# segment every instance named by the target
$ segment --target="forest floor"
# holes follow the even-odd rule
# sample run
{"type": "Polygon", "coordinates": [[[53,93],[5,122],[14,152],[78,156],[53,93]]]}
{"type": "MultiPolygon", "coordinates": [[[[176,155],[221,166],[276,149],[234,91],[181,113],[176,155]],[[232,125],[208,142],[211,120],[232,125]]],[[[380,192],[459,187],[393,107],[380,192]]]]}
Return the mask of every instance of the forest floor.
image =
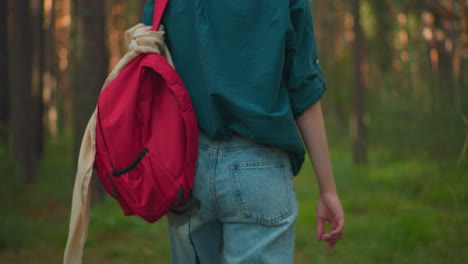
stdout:
{"type": "MultiPolygon", "coordinates": [[[[395,263],[404,264],[425,263],[468,263],[468,169],[457,169],[456,161],[442,163],[427,159],[399,159],[388,152],[380,150],[370,150],[369,155],[369,165],[363,168],[352,164],[350,155],[343,149],[332,148],[331,153],[337,185],[346,214],[346,225],[345,238],[331,251],[327,251],[325,243],[317,242],[315,228],[315,205],[318,193],[310,164],[306,163],[300,174],[295,180],[300,212],[296,225],[296,246],[295,263],[303,264],[316,263],[395,263]]],[[[40,165],[38,182],[26,185],[16,177],[5,151],[0,149],[0,172],[2,176],[0,192],[0,264],[20,263],[35,264],[61,263],[67,236],[73,177],[70,173],[72,164],[68,149],[60,141],[47,146],[46,154],[40,165]]],[[[131,263],[170,263],[167,233],[165,220],[152,224],[148,224],[136,217],[123,217],[118,204],[110,198],[101,203],[94,205],[91,211],[89,236],[85,248],[84,263],[108,264],[131,263]]]]}

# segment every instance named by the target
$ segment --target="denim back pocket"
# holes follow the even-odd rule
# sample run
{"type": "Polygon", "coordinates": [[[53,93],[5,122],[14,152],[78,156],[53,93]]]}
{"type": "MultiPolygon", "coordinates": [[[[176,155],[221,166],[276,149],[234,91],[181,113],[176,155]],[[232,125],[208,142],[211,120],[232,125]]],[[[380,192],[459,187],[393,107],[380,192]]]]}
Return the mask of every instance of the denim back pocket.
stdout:
{"type": "Polygon", "coordinates": [[[233,182],[236,201],[240,207],[243,215],[250,221],[267,225],[274,225],[279,223],[284,219],[291,215],[295,207],[295,198],[294,189],[291,172],[285,161],[279,161],[277,162],[249,162],[230,164],[230,170],[233,182]]]}

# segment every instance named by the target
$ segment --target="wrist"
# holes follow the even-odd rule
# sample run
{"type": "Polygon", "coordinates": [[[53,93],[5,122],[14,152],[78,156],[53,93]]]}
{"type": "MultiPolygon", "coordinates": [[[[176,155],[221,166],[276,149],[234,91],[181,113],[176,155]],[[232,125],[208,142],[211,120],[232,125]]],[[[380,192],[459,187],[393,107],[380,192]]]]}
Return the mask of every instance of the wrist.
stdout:
{"type": "Polygon", "coordinates": [[[318,178],[318,182],[319,192],[320,196],[337,196],[337,191],[334,179],[330,172],[329,177],[316,177],[318,178]]]}
{"type": "Polygon", "coordinates": [[[323,191],[321,190],[320,189],[319,194],[320,198],[329,200],[330,199],[338,199],[338,194],[335,188],[332,189],[323,191]]]}

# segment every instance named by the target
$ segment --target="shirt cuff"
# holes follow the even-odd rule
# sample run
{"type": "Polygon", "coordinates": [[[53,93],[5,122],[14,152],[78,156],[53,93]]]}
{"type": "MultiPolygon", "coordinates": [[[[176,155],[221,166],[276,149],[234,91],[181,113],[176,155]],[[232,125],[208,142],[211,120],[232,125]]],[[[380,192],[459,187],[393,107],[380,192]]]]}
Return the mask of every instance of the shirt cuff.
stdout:
{"type": "Polygon", "coordinates": [[[313,105],[321,99],[325,92],[327,88],[327,84],[322,70],[320,66],[317,58],[315,68],[317,69],[316,73],[309,76],[295,86],[296,88],[290,90],[290,101],[294,118],[295,119],[299,118],[304,112],[308,108],[313,105]]]}

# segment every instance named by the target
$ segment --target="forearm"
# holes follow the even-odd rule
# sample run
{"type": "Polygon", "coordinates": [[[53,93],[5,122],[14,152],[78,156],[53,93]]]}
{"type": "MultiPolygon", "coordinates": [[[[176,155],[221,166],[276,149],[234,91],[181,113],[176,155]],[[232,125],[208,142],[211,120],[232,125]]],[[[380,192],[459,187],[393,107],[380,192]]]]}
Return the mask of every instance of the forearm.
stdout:
{"type": "Polygon", "coordinates": [[[318,181],[320,193],[321,195],[328,194],[336,194],[336,189],[329,153],[324,121],[320,101],[319,101],[307,109],[296,121],[298,127],[306,147],[318,181]]]}

